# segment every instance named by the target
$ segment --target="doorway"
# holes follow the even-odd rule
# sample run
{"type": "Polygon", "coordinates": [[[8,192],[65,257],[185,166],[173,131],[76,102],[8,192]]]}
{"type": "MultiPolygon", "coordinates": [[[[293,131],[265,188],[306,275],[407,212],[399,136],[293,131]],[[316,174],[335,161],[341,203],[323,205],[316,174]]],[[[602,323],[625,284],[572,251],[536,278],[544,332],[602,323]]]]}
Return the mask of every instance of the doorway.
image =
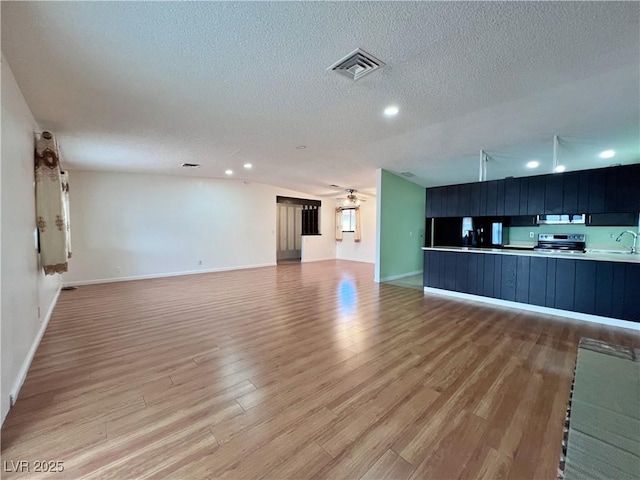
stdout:
{"type": "Polygon", "coordinates": [[[292,263],[301,261],[301,246],[302,224],[302,206],[282,203],[277,203],[277,263],[292,263]]]}

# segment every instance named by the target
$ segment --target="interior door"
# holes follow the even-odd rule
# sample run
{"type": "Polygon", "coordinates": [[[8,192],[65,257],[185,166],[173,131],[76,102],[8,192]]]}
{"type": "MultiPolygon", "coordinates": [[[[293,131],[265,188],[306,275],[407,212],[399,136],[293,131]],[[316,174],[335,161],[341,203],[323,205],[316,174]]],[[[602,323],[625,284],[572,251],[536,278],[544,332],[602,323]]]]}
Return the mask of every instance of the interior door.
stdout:
{"type": "Polygon", "coordinates": [[[301,260],[301,242],[302,220],[302,205],[281,204],[277,204],[277,260],[301,260]]]}

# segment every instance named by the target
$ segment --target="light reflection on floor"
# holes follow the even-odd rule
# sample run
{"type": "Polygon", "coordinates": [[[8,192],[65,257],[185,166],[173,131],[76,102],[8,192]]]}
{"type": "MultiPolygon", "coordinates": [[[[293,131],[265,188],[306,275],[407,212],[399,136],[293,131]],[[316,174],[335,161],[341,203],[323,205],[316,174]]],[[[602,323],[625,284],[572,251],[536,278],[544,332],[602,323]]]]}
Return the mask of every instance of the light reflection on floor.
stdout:
{"type": "Polygon", "coordinates": [[[347,348],[363,341],[363,334],[361,330],[357,328],[361,321],[357,307],[358,305],[358,297],[356,285],[351,277],[343,276],[339,283],[337,288],[338,308],[338,315],[335,325],[334,333],[337,344],[342,348],[347,348]]]}

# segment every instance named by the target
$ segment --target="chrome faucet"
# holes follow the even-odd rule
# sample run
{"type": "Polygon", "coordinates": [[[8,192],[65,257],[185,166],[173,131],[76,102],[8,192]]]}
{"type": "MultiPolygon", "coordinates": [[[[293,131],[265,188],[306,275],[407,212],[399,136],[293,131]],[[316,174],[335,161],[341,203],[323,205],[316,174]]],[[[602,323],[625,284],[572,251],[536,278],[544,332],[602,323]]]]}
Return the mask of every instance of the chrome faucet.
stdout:
{"type": "Polygon", "coordinates": [[[631,247],[630,253],[633,254],[637,253],[636,244],[638,237],[640,232],[638,233],[628,230],[623,232],[616,238],[616,242],[620,242],[623,236],[628,233],[629,234],[633,236],[633,243],[631,247]]]}

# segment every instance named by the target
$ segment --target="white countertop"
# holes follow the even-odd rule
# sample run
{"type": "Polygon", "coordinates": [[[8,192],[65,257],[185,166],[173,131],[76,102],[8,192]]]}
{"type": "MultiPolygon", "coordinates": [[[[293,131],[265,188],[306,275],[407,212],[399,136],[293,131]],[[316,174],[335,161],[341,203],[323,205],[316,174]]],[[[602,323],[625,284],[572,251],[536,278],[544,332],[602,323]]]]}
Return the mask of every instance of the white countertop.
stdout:
{"type": "Polygon", "coordinates": [[[590,252],[588,249],[586,253],[546,253],[538,251],[522,249],[515,250],[511,249],[488,248],[466,247],[422,247],[423,250],[437,251],[464,252],[492,254],[527,256],[553,258],[557,258],[587,260],[606,261],[629,263],[640,263],[640,254],[616,253],[590,252]]]}

